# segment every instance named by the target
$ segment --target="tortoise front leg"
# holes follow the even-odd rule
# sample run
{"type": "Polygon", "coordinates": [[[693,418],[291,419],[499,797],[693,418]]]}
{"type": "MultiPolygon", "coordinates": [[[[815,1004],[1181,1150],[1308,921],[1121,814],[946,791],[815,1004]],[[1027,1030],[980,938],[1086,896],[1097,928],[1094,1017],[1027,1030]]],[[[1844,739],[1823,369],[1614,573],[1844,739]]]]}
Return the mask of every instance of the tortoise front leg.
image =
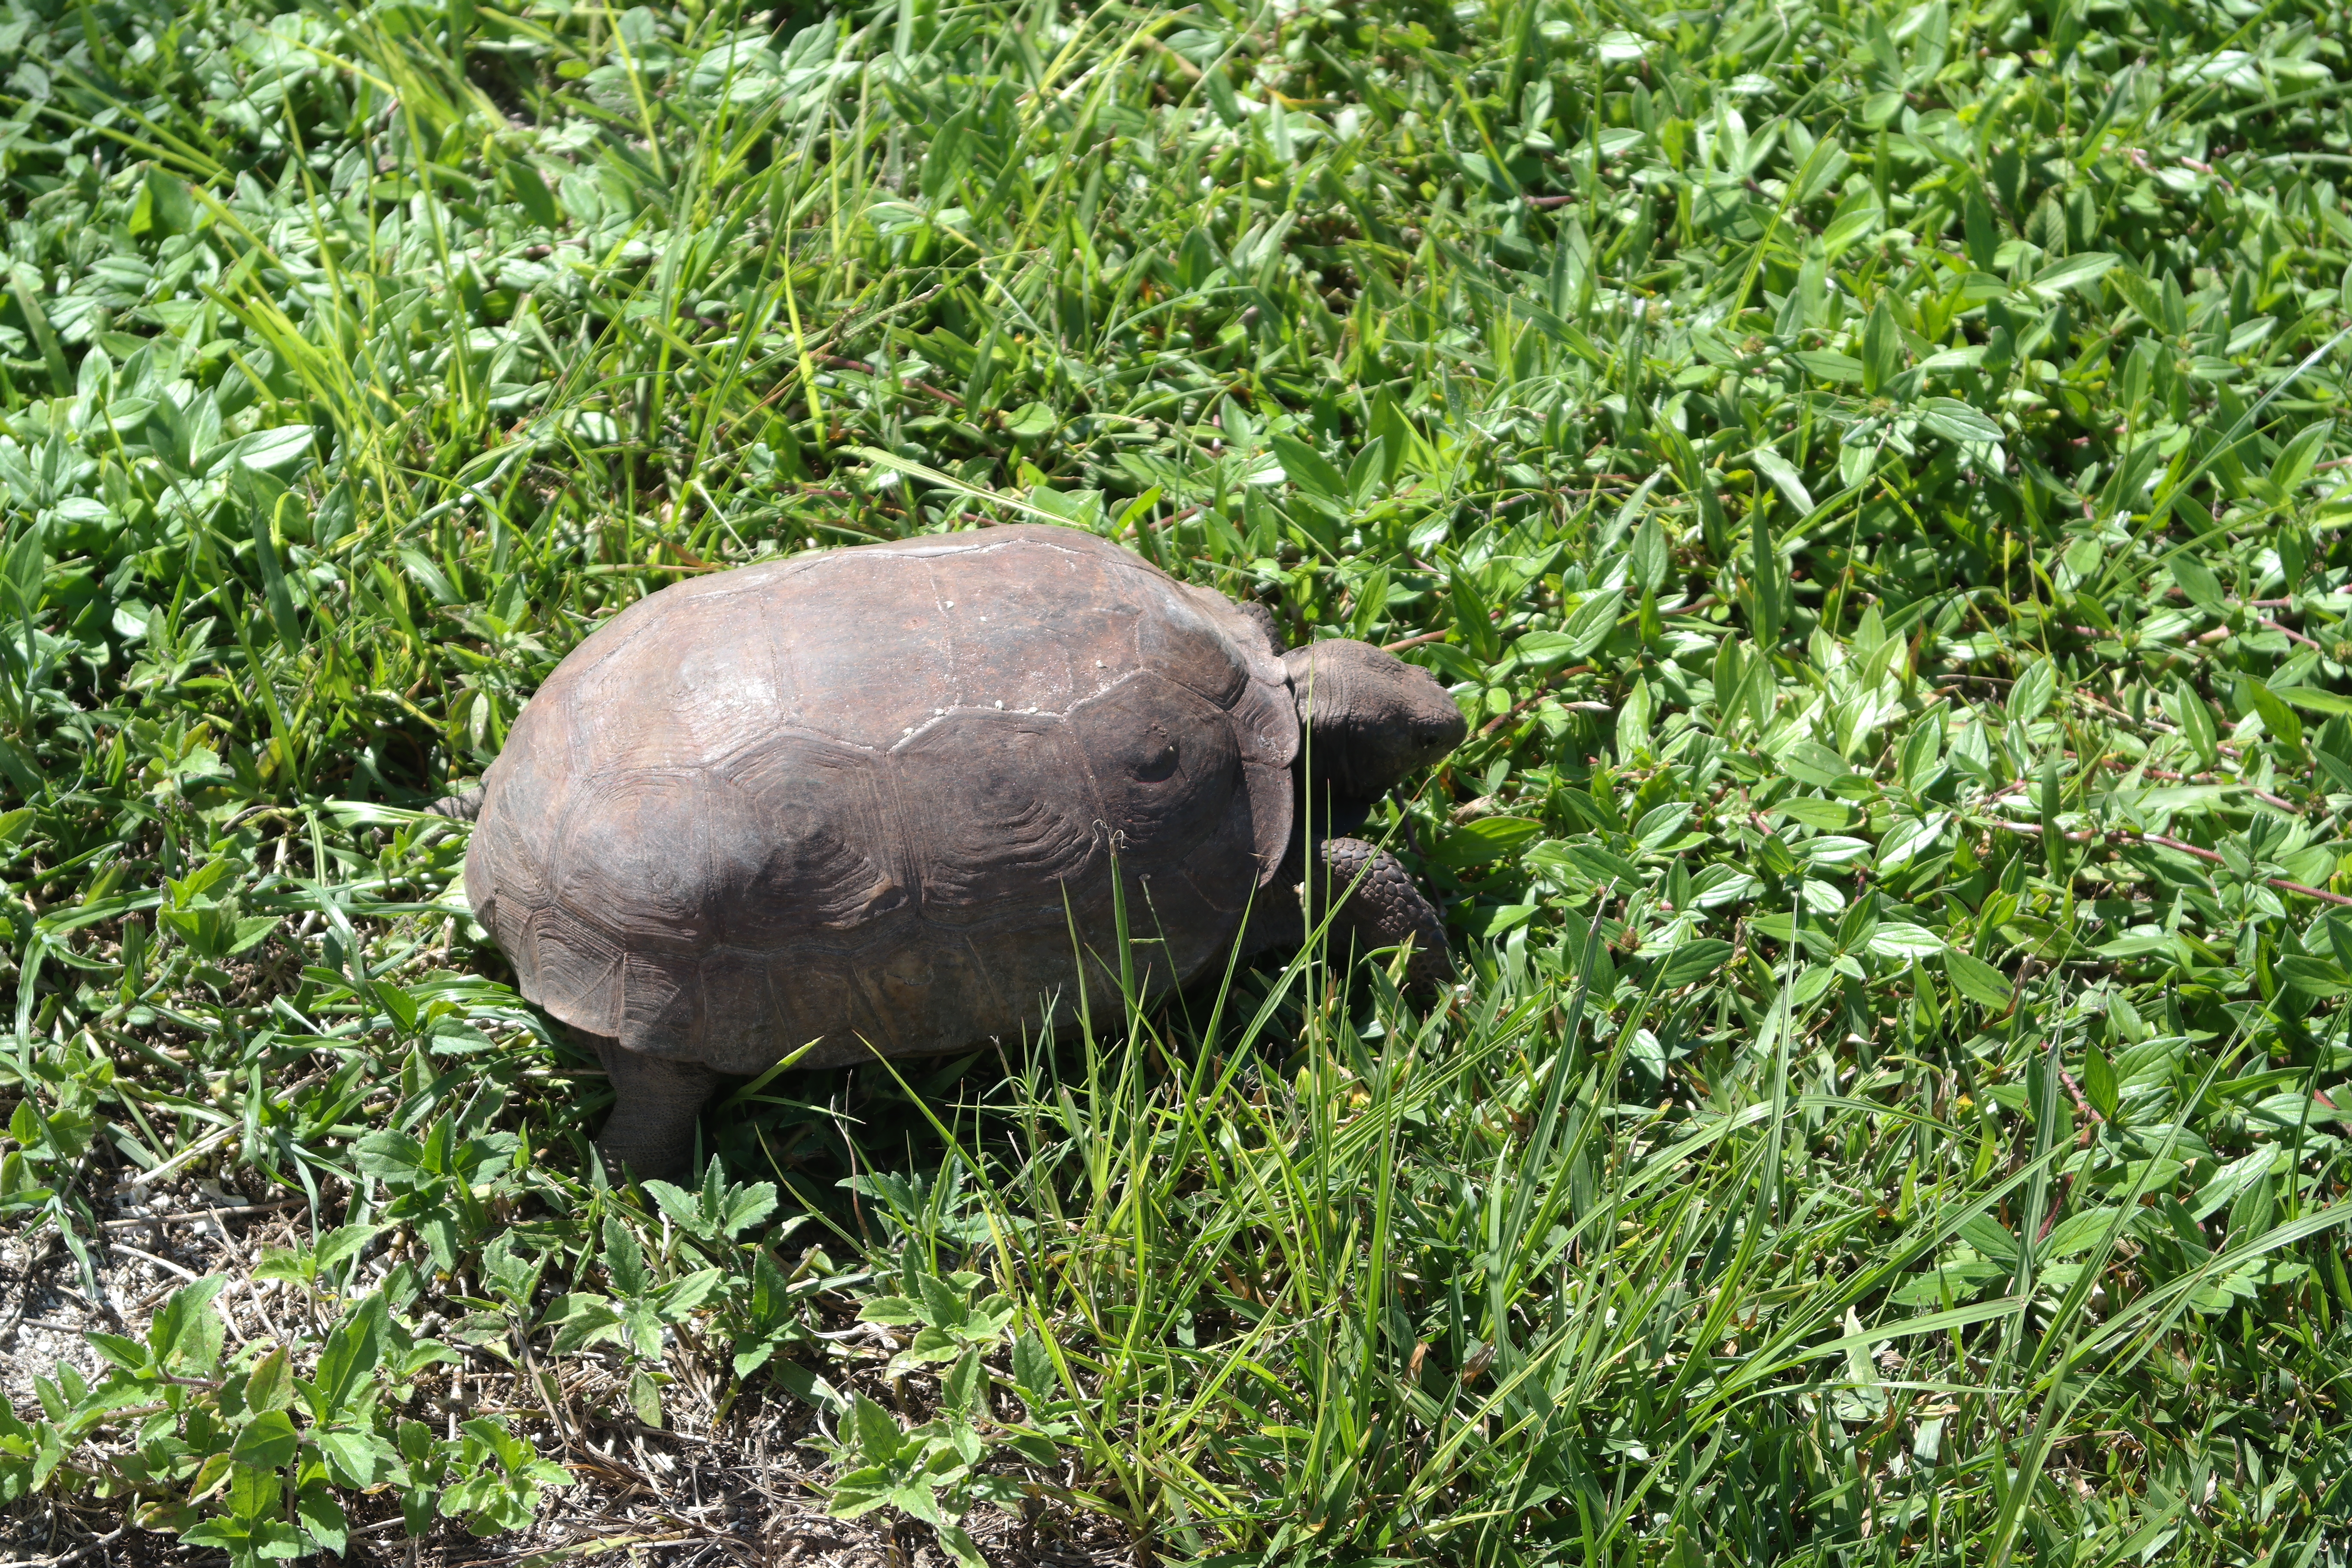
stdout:
{"type": "Polygon", "coordinates": [[[1336,837],[1324,840],[1319,847],[1324,897],[1343,900],[1329,927],[1335,937],[1353,936],[1358,952],[1413,942],[1405,975],[1410,984],[1435,987],[1450,983],[1455,975],[1441,919],[1395,857],[1360,838],[1336,837]]]}
{"type": "Polygon", "coordinates": [[[610,1174],[618,1177],[625,1167],[642,1179],[675,1179],[688,1173],[698,1115],[721,1077],[703,1065],[649,1057],[625,1048],[611,1038],[597,1037],[593,1043],[615,1093],[615,1104],[595,1142],[610,1174]]]}

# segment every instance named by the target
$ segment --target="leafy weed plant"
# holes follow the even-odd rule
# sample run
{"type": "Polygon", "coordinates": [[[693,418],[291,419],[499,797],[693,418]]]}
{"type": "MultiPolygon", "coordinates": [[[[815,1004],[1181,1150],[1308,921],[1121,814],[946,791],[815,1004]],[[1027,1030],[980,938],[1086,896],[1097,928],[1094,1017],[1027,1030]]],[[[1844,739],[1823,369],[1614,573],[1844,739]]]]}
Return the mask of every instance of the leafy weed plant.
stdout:
{"type": "Polygon", "coordinates": [[[215,1277],[89,1341],[106,1371],[47,1375],[0,1425],[0,1498],[81,1493],[245,1561],[341,1546],[354,1494],[399,1490],[410,1530],[528,1524],[571,1437],[555,1373],[593,1363],[624,1394],[596,1419],[660,1427],[690,1374],[716,1426],[748,1391],[805,1406],[837,1459],[836,1511],[897,1510],[968,1559],[982,1506],[1091,1510],[1166,1557],[1277,1562],[2335,1562],[2346,1531],[2345,994],[2352,990],[2352,491],[2341,487],[2351,155],[2341,7],[2313,0],[1599,7],[1547,0],[1060,6],[1035,0],[777,13],[718,3],[6,0],[0,31],[0,851],[15,1011],[1,1059],[0,1213],[29,1260],[99,1296],[114,1208],[195,1175],[300,1202],[307,1230],[233,1290],[215,1277]],[[1439,672],[1474,721],[1463,751],[1377,823],[1441,898],[1469,979],[1434,1010],[1319,949],[1142,1012],[1104,1007],[1091,1042],[753,1081],[707,1122],[699,1188],[614,1188],[592,1159],[602,1079],[510,987],[462,900],[464,829],[417,809],[487,765],[535,685],[602,616],[672,581],[769,555],[1024,517],[1093,530],[1275,615],[1290,637],[1366,637],[1439,672]],[[516,1415],[428,1424],[464,1364],[507,1377],[516,1415]],[[262,1288],[298,1316],[284,1342],[224,1351],[223,1318],[262,1288]]]}

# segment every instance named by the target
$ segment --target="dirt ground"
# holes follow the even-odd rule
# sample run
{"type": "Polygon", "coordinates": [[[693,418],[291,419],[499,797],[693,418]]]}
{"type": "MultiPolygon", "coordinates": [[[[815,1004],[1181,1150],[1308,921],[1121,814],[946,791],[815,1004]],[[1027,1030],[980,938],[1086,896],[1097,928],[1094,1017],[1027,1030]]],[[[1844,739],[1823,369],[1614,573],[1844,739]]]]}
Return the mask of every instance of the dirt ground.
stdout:
{"type": "MultiPolygon", "coordinates": [[[[562,1405],[531,1395],[502,1362],[477,1354],[421,1396],[437,1420],[497,1410],[576,1477],[574,1487],[552,1493],[530,1531],[479,1540],[447,1522],[418,1541],[404,1535],[397,1500],[387,1493],[343,1496],[354,1529],[346,1560],[375,1568],[540,1568],[619,1553],[630,1568],[772,1568],[792,1563],[842,1568],[923,1568],[949,1563],[925,1527],[874,1514],[854,1521],[826,1519],[817,1481],[823,1453],[807,1446],[817,1413],[778,1393],[744,1394],[714,1421],[725,1388],[690,1354],[672,1355],[663,1430],[628,1417],[620,1381],[593,1363],[567,1363],[562,1405]]],[[[289,1286],[250,1278],[265,1247],[288,1245],[309,1221],[301,1200],[263,1202],[198,1178],[131,1190],[103,1205],[103,1243],[92,1250],[98,1292],[90,1295],[77,1262],[55,1238],[0,1229],[0,1393],[27,1420],[39,1413],[32,1379],[66,1363],[96,1379],[102,1364],[81,1336],[91,1328],[136,1336],[172,1290],[207,1273],[232,1280],[217,1299],[230,1346],[287,1337],[283,1325],[302,1310],[289,1286]]],[[[170,1568],[226,1561],[218,1552],[184,1547],[174,1537],[128,1528],[120,1507],[38,1498],[0,1510],[0,1568],[170,1568]]],[[[992,1564],[1133,1564],[1139,1555],[1128,1538],[1098,1518],[1050,1508],[1032,1521],[983,1507],[964,1522],[992,1564]]]]}

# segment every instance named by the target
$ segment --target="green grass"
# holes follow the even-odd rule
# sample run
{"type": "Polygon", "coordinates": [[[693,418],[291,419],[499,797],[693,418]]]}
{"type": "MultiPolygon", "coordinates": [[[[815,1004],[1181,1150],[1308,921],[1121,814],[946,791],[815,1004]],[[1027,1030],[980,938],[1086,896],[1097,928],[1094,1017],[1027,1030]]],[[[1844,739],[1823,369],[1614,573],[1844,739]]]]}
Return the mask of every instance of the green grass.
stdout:
{"type": "Polygon", "coordinates": [[[2339,1562],[2352,1521],[2344,1120],[2352,962],[2352,489],[2340,489],[2352,159],[2343,8],[2309,0],[1762,5],[1657,13],[1567,0],[1162,9],[914,1],[836,16],[572,5],[6,0],[0,80],[0,773],[16,1015],[0,1061],[0,1223],[91,1275],[120,1181],[170,1162],[307,1201],[314,1243],[264,1266],[310,1323],[285,1357],[229,1346],[200,1286],[0,1423],[0,1500],[73,1495],[253,1562],[341,1541],[345,1504],[373,1488],[485,1532],[528,1522],[578,1431],[531,1412],[441,1424],[449,1363],[509,1382],[518,1411],[564,1366],[593,1363],[621,1415],[726,1425],[761,1403],[812,1404],[841,1440],[835,1503],[953,1522],[982,1500],[1098,1512],[1166,1559],[1501,1563],[2339,1562]],[[1408,644],[1473,715],[1473,739],[1385,825],[1446,910],[1468,983],[1435,1012],[1307,959],[1239,974],[1078,1046],[762,1080],[705,1125],[718,1165],[704,1191],[609,1189],[589,1169],[602,1082],[516,994],[461,903],[462,830],[413,811],[494,757],[521,702],[598,616],[685,574],[779,553],[1040,513],[1116,536],[1180,574],[1268,605],[1290,633],[1408,644]],[[861,1310],[901,1348],[817,1337],[861,1310]]]}

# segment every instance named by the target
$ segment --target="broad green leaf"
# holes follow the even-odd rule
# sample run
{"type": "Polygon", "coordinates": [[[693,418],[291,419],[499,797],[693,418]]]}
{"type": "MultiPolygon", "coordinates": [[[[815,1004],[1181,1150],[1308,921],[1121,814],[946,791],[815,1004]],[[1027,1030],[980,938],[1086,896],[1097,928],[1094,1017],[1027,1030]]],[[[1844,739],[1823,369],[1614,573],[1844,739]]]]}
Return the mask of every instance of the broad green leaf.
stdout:
{"type": "Polygon", "coordinates": [[[1791,795],[1779,802],[1774,809],[1782,815],[1806,826],[1825,832],[1836,832],[1851,826],[1856,819],[1854,808],[1841,801],[1809,795],[1791,795]]]}
{"type": "Polygon", "coordinates": [[[1789,356],[1813,377],[1835,383],[1859,384],[1865,378],[1863,362],[1849,355],[1830,351],[1798,351],[1789,356]]]}
{"type": "Polygon", "coordinates": [[[1964,444],[1997,443],[2004,438],[2003,429],[1973,406],[1948,397],[1924,398],[1916,407],[1922,423],[1929,429],[1948,440],[1964,444]]]}
{"type": "Polygon", "coordinates": [[[846,1435],[864,1462],[874,1465],[887,1464],[897,1458],[906,1439],[899,1424],[890,1414],[861,1393],[853,1395],[846,1435]]]}
{"type": "Polygon", "coordinates": [[[1954,987],[1960,994],[1982,1006],[1997,1010],[2005,1010],[2011,1005],[2012,995],[2011,984],[1999,970],[1969,953],[1953,947],[1943,953],[1945,969],[1954,987]]]}
{"type": "Polygon", "coordinates": [[[285,1467],[294,1457],[298,1436],[291,1421],[282,1409],[271,1408],[259,1412],[237,1436],[233,1454],[239,1467],[248,1466],[266,1470],[285,1467]]]}
{"type": "Polygon", "coordinates": [[[1809,514],[1815,509],[1813,498],[1795,468],[1778,453],[1768,447],[1756,447],[1748,455],[1755,467],[1781,494],[1800,515],[1809,514]]]}
{"type": "Polygon", "coordinates": [[[1948,813],[1932,813],[1924,818],[1900,822],[1888,831],[1881,840],[1874,858],[1876,868],[1882,876],[1892,872],[1917,856],[1931,850],[1938,844],[1950,821],[1948,813]]]}
{"type": "MultiPolygon", "coordinates": [[[[1581,657],[1576,639],[1562,632],[1531,631],[1520,635],[1512,645],[1512,654],[1519,668],[1541,673],[1550,673],[1581,657]]],[[[1615,616],[1612,614],[1609,623],[1613,626],[1615,616]]]]}
{"type": "Polygon", "coordinates": [[[2046,298],[2053,298],[2066,289],[2083,287],[2095,281],[2118,264],[2119,258],[2110,253],[2093,251],[2066,257],[2052,263],[2036,273],[2028,285],[2031,290],[2046,298]]]}
{"type": "Polygon", "coordinates": [[[1717,977],[1734,950],[1731,943],[1721,939],[1699,938],[1685,941],[1664,957],[1658,971],[1658,984],[1662,990],[1672,991],[1717,977]]]}
{"type": "Polygon", "coordinates": [[[316,1484],[301,1487],[297,1495],[297,1509],[304,1531],[320,1549],[340,1554],[347,1547],[349,1528],[348,1521],[341,1503],[328,1488],[316,1484]]]}
{"type": "Polygon", "coordinates": [[[1648,811],[1633,827],[1633,837],[1644,850],[1660,850],[1674,839],[1692,816],[1695,808],[1691,802],[1669,801],[1648,811]]]}
{"type": "Polygon", "coordinates": [[[1290,480],[1307,492],[1325,500],[1345,504],[1349,493],[1346,477],[1315,448],[1289,436],[1277,435],[1271,438],[1271,447],[1290,480]]]}
{"type": "Polygon", "coordinates": [[[355,1162],[363,1173],[383,1180],[409,1180],[425,1172],[424,1147],[416,1140],[398,1131],[385,1131],[368,1134],[354,1146],[355,1162]]]}
{"type": "Polygon", "coordinates": [[[2228,610],[2221,583],[2202,562],[2188,552],[2177,552],[2168,563],[2174,580],[2192,603],[2214,616],[2226,616],[2228,610]]]}
{"type": "Polygon", "coordinates": [[[1886,921],[1879,924],[1868,942],[1869,950],[1876,956],[1887,958],[1916,958],[1935,955],[1947,952],[1946,943],[1934,932],[1917,925],[1905,922],[1886,921]]]}
{"type": "Polygon", "coordinates": [[[1862,384],[1866,395],[1884,392],[1902,369],[1904,356],[1901,336],[1887,296],[1882,293],[1865,319],[1862,338],[1862,384]]]}
{"type": "Polygon", "coordinates": [[[2293,706],[2321,714],[2352,716],[2352,698],[2339,693],[2297,685],[2274,689],[2273,695],[2293,706]]]}
{"type": "Polygon", "coordinates": [[[206,1276],[174,1291],[152,1320],[146,1336],[157,1364],[168,1369],[177,1363],[209,1369],[218,1352],[222,1330],[212,1302],[227,1282],[220,1276],[206,1276]]]}
{"type": "Polygon", "coordinates": [[[1874,207],[1849,213],[1832,221],[1822,234],[1821,240],[1824,253],[1833,259],[1880,226],[1882,216],[1880,210],[1874,207]]]}
{"type": "Polygon", "coordinates": [[[1033,401],[1024,405],[1006,418],[1005,428],[1009,434],[1026,439],[1039,438],[1051,432],[1059,421],[1052,406],[1039,401],[1033,401]]]}
{"type": "Polygon", "coordinates": [[[2053,662],[2045,656],[2030,664],[2017,679],[2007,701],[2007,713],[2011,723],[2021,725],[2031,723],[2046,710],[2058,688],[2058,673],[2053,662]]]}
{"type": "Polygon", "coordinates": [[[2095,1041],[2086,1047],[2083,1077],[2083,1089],[2092,1106],[2110,1123],[2116,1119],[2120,1107],[2119,1086],[2111,1059],[2095,1041]]]}
{"type": "Polygon", "coordinates": [[[2248,678],[2240,682],[2242,697],[2261,717],[2266,730],[2289,747],[2300,747],[2303,740],[2303,723],[2291,706],[2259,679],[2248,678]]]}
{"type": "Polygon", "coordinates": [[[1605,642],[1615,627],[1622,609],[1622,603],[1615,595],[1593,594],[1570,614],[1561,634],[1566,639],[1569,658],[1580,659],[1589,657],[1605,642]]]}
{"type": "Polygon", "coordinates": [[[1465,868],[1491,862],[1541,836],[1544,825],[1533,819],[1492,816],[1451,830],[1431,856],[1435,862],[1451,868],[1465,868]]]}
{"type": "Polygon", "coordinates": [[[603,1228],[603,1256],[615,1295],[626,1300],[645,1297],[650,1284],[643,1251],[635,1235],[618,1215],[607,1215],[603,1228]]]}
{"type": "Polygon", "coordinates": [[[1664,531],[1654,513],[1636,531],[1631,546],[1630,578],[1633,584],[1644,592],[1655,592],[1664,584],[1671,567],[1671,553],[1664,531]]]}
{"type": "Polygon", "coordinates": [[[2203,698],[2182,680],[2163,697],[2163,707],[2190,743],[2201,768],[2211,768],[2218,758],[2218,727],[2203,698]]]}
{"type": "Polygon", "coordinates": [[[282,469],[297,461],[308,451],[315,433],[310,426],[300,426],[254,431],[215,448],[203,458],[205,473],[216,474],[232,464],[262,472],[282,469]]]}
{"type": "Polygon", "coordinates": [[[267,1353],[247,1375],[246,1400],[249,1408],[265,1411],[278,1411],[288,1407],[293,1400],[293,1379],[289,1357],[285,1345],[278,1345],[267,1353]]]}

